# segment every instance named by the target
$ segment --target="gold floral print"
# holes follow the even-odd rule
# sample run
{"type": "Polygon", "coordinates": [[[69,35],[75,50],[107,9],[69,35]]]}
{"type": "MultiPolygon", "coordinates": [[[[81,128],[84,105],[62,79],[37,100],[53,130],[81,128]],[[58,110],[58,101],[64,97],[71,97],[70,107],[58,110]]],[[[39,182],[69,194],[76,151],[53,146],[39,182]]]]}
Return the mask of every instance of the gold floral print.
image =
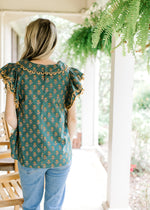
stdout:
{"type": "MultiPolygon", "coordinates": [[[[37,68],[33,68],[33,70],[29,69],[32,68],[32,64],[30,62],[29,67],[30,68],[27,68],[22,64],[18,61],[17,64],[21,66],[20,67],[24,70],[29,72],[29,73],[41,75],[43,74],[53,76],[53,75],[62,74],[63,73],[64,75],[65,70],[66,72],[68,68],[67,64],[63,70],[59,68],[58,68],[56,72],[52,72],[52,69],[48,69],[51,71],[47,72],[44,72],[44,67],[43,69],[42,67],[41,70],[43,70],[43,71],[40,71],[39,72],[35,69],[37,68]]],[[[24,63],[27,64],[27,62],[24,63]]],[[[54,67],[56,67],[55,65],[54,67]]]]}
{"type": "MultiPolygon", "coordinates": [[[[23,166],[34,168],[49,168],[62,166],[68,163],[72,156],[71,147],[66,121],[66,111],[74,102],[75,98],[79,95],[82,88],[80,81],[83,76],[83,74],[77,70],[69,67],[63,63],[59,66],[57,65],[53,68],[48,68],[38,65],[36,67],[31,62],[25,61],[18,64],[12,64],[4,67],[7,69],[4,72],[7,83],[7,88],[10,88],[15,95],[16,100],[18,103],[18,127],[10,138],[11,142],[12,157],[19,160],[23,166]],[[12,65],[14,69],[10,69],[12,65]]],[[[0,75],[1,77],[1,70],[0,75]]]]}

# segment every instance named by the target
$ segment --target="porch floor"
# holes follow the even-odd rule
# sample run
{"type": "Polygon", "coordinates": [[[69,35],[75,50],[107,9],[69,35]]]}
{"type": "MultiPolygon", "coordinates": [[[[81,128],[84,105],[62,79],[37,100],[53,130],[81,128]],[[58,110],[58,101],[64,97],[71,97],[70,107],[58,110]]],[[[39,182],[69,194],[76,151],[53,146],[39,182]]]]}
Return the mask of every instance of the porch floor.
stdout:
{"type": "MultiPolygon", "coordinates": [[[[73,157],[71,169],[67,179],[65,201],[64,200],[63,210],[102,210],[102,209],[101,205],[103,201],[106,201],[107,178],[107,174],[104,168],[101,163],[97,154],[94,150],[74,149],[73,150],[73,157]]],[[[5,207],[1,208],[0,209],[7,210],[13,210],[13,207],[11,207],[3,208],[5,207]]],[[[41,210],[44,210],[43,206],[44,202],[44,195],[41,204],[41,210]]]]}

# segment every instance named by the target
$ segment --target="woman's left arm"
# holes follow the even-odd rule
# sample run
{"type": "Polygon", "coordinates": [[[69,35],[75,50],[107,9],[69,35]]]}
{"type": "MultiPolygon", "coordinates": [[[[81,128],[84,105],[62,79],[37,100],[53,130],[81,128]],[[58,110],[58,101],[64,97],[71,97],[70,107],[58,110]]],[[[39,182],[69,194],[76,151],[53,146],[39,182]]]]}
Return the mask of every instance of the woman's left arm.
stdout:
{"type": "Polygon", "coordinates": [[[6,101],[5,114],[5,118],[8,124],[14,129],[17,127],[17,120],[16,109],[14,101],[14,93],[13,93],[9,90],[7,90],[6,97],[6,101]]]}

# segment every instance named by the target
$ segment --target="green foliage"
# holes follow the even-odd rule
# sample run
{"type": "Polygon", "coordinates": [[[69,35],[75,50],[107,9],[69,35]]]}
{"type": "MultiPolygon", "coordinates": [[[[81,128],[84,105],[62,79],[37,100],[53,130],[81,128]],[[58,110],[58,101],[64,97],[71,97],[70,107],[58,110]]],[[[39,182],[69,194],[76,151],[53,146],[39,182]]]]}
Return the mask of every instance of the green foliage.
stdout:
{"type": "Polygon", "coordinates": [[[100,38],[97,47],[95,48],[92,47],[92,40],[93,28],[91,25],[90,27],[80,26],[78,29],[74,30],[73,34],[72,35],[68,40],[66,44],[65,51],[66,52],[68,53],[68,57],[72,58],[71,57],[73,56],[75,60],[81,59],[81,63],[85,63],[86,59],[90,56],[92,56],[96,57],[98,50],[102,50],[103,51],[107,54],[110,55],[111,45],[111,36],[106,45],[104,47],[104,38],[106,35],[105,31],[104,31],[100,34],[100,38]]]}
{"type": "MultiPolygon", "coordinates": [[[[128,49],[128,51],[132,51],[135,50],[135,47],[140,47],[143,53],[145,51],[146,45],[149,41],[150,30],[150,1],[148,0],[110,0],[101,14],[101,18],[100,18],[99,22],[97,22],[95,31],[94,32],[92,39],[93,43],[93,47],[96,47],[98,45],[99,39],[100,34],[105,30],[107,30],[108,34],[108,39],[110,35],[110,33],[118,33],[121,39],[121,43],[127,43],[128,49]],[[109,25],[109,30],[108,28],[109,25]]],[[[107,42],[107,36],[105,41],[107,42]]]]}
{"type": "Polygon", "coordinates": [[[104,139],[105,137],[105,135],[101,134],[99,134],[98,139],[98,144],[101,145],[105,143],[104,139]]]}
{"type": "Polygon", "coordinates": [[[109,137],[108,138],[109,134],[108,132],[109,130],[109,118],[110,100],[110,87],[111,69],[111,58],[104,53],[102,52],[101,51],[98,55],[98,59],[100,60],[99,65],[100,65],[99,70],[99,114],[99,123],[98,128],[99,126],[98,143],[101,145],[107,142],[109,137]]]}
{"type": "Polygon", "coordinates": [[[99,34],[99,39],[96,47],[93,48],[92,43],[92,38],[97,22],[99,22],[101,15],[102,11],[98,8],[98,4],[94,3],[93,5],[92,12],[91,10],[89,14],[85,19],[83,25],[76,25],[76,29],[73,32],[71,36],[65,44],[65,48],[64,52],[66,53],[68,58],[71,59],[80,60],[82,64],[84,64],[89,56],[93,56],[96,57],[98,51],[100,50],[107,54],[108,55],[110,55],[111,46],[111,42],[112,34],[110,30],[110,27],[108,27],[99,34]],[[105,41],[106,39],[107,41],[107,42],[105,41]]]}
{"type": "MultiPolygon", "coordinates": [[[[131,159],[133,164],[136,164],[138,171],[138,175],[142,175],[142,173],[149,173],[150,171],[150,134],[149,130],[150,126],[150,95],[150,85],[149,87],[150,76],[148,72],[146,70],[147,65],[145,61],[147,60],[147,56],[149,55],[150,49],[147,49],[143,55],[142,53],[142,57],[139,53],[136,54],[135,61],[134,77],[133,94],[134,97],[133,102],[132,124],[132,139],[131,144],[132,148],[131,153],[132,151],[132,159],[131,159]]],[[[141,209],[143,209],[142,206],[141,209]]]]}
{"type": "Polygon", "coordinates": [[[137,112],[133,112],[133,117],[132,126],[133,132],[132,151],[132,158],[138,167],[139,170],[141,171],[145,171],[150,172],[150,167],[149,169],[150,163],[150,152],[149,154],[150,148],[150,134],[149,130],[150,124],[149,118],[150,120],[150,111],[148,110],[140,110],[137,112]]]}
{"type": "Polygon", "coordinates": [[[99,128],[98,140],[98,144],[100,145],[104,144],[107,140],[108,136],[108,128],[105,128],[102,123],[100,123],[99,128]]]}
{"type": "Polygon", "coordinates": [[[134,101],[133,108],[138,110],[145,109],[149,109],[150,111],[150,89],[145,89],[136,96],[134,101]]]}

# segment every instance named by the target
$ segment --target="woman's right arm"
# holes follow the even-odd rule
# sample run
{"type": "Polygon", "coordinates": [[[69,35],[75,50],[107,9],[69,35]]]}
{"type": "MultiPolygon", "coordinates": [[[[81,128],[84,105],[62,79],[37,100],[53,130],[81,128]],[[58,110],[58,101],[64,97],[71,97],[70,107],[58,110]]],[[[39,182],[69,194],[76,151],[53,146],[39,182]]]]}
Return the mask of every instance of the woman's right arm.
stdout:
{"type": "Polygon", "coordinates": [[[76,122],[77,124],[76,115],[76,106],[75,101],[72,106],[66,111],[68,112],[67,115],[67,122],[70,138],[72,142],[74,136],[76,133],[76,122]]]}

